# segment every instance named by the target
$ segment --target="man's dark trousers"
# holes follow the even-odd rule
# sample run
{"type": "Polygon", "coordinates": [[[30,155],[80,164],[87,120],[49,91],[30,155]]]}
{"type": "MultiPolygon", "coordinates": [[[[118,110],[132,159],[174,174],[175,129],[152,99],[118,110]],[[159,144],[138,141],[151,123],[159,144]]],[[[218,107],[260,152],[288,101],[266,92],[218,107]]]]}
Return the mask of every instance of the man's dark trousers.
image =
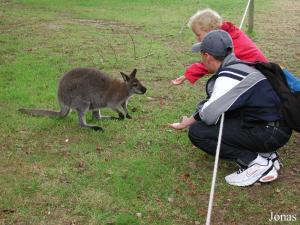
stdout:
{"type": "MultiPolygon", "coordinates": [[[[270,126],[265,123],[263,124],[254,123],[246,126],[242,123],[240,118],[225,118],[220,153],[220,158],[237,161],[236,162],[243,166],[248,166],[258,155],[258,153],[274,152],[285,144],[289,139],[291,135],[291,131],[288,127],[282,126],[270,126]]],[[[211,155],[215,155],[219,131],[219,124],[209,126],[201,121],[197,121],[189,127],[189,131],[188,134],[191,141],[195,146],[211,155]]]]}

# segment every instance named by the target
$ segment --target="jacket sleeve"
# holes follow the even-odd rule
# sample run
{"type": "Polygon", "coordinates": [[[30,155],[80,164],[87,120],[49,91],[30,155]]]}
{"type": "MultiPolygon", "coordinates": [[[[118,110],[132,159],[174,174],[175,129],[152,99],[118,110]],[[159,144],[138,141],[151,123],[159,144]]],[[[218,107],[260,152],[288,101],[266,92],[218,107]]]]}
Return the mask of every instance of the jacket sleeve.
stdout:
{"type": "Polygon", "coordinates": [[[206,68],[203,63],[199,62],[198,62],[189,66],[185,72],[184,75],[189,82],[193,84],[199,79],[203,77],[204,75],[208,74],[208,72],[206,68]]]}

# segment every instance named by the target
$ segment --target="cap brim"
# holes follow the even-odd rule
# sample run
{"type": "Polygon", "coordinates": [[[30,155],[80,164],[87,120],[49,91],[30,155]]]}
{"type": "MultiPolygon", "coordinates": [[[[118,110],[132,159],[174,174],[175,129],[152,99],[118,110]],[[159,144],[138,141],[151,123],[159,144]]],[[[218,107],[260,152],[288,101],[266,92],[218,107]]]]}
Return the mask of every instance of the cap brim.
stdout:
{"type": "Polygon", "coordinates": [[[195,43],[192,47],[192,52],[196,52],[194,53],[199,52],[202,50],[202,42],[197,42],[199,43],[195,43]]]}

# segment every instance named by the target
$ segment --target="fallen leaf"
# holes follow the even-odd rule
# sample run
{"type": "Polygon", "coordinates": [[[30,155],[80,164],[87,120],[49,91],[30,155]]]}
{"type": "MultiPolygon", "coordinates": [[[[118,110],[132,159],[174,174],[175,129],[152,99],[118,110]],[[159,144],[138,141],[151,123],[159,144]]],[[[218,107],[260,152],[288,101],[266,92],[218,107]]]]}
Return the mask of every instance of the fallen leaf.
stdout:
{"type": "Polygon", "coordinates": [[[197,167],[197,164],[194,162],[189,162],[189,168],[194,169],[198,168],[197,167]]]}
{"type": "Polygon", "coordinates": [[[7,214],[16,212],[16,210],[14,209],[4,209],[0,211],[2,211],[2,212],[7,214]]]}
{"type": "Polygon", "coordinates": [[[148,98],[146,99],[152,101],[156,99],[152,97],[151,97],[146,97],[148,98]]]}
{"type": "Polygon", "coordinates": [[[201,216],[205,216],[207,214],[207,210],[202,208],[199,208],[197,211],[197,215],[201,216]]]}
{"type": "Polygon", "coordinates": [[[189,179],[190,178],[190,174],[189,173],[185,173],[181,175],[181,178],[185,179],[189,179]]]}
{"type": "Polygon", "coordinates": [[[168,198],[168,202],[173,203],[174,202],[174,198],[170,197],[168,198]]]}

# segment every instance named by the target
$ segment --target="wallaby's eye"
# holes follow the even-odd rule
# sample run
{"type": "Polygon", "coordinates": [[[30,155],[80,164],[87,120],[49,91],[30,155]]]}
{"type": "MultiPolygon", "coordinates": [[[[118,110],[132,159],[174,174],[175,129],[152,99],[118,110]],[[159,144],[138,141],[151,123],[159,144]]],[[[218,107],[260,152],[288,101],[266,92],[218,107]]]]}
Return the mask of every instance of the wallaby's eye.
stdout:
{"type": "Polygon", "coordinates": [[[135,81],[133,84],[134,87],[137,87],[138,85],[137,81],[136,83],[135,81]]]}

